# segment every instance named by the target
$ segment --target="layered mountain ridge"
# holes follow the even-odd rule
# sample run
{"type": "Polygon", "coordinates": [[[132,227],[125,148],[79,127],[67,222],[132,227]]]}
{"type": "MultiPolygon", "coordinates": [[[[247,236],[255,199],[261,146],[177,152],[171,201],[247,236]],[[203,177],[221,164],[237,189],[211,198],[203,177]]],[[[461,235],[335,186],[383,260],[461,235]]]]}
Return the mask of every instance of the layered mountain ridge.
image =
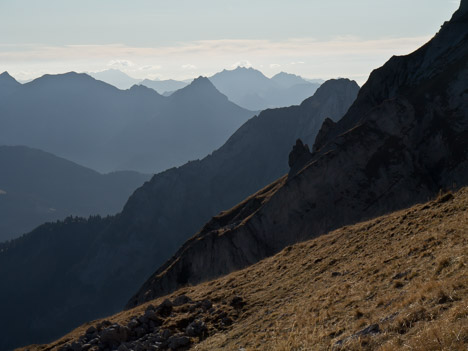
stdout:
{"type": "Polygon", "coordinates": [[[319,83],[306,81],[301,77],[283,72],[270,78],[266,77],[263,73],[253,68],[239,67],[232,70],[224,70],[214,75],[209,78],[219,91],[228,96],[230,100],[239,105],[251,110],[263,110],[267,108],[275,108],[296,105],[308,97],[313,95],[320,85],[319,83]]]}
{"type": "Polygon", "coordinates": [[[191,159],[199,159],[222,145],[233,132],[252,116],[253,112],[244,109],[227,100],[206,78],[199,78],[207,83],[189,85],[175,96],[165,97],[145,86],[136,86],[124,91],[86,75],[72,72],[58,75],[45,75],[26,84],[11,85],[11,80],[0,79],[0,145],[23,145],[43,150],[101,172],[109,172],[117,170],[135,170],[146,173],[152,173],[183,164],[191,159]],[[190,93],[198,97],[189,97],[190,93]]]}
{"type": "MultiPolygon", "coordinates": [[[[287,156],[291,145],[298,137],[312,144],[324,119],[328,117],[336,121],[341,118],[356,98],[359,88],[355,82],[345,79],[327,81],[319,88],[314,96],[306,100],[299,106],[264,111],[248,121],[220,148],[202,160],[190,162],[180,168],[173,168],[156,175],[130,197],[122,212],[101,225],[97,225],[98,219],[92,218],[93,230],[86,231],[86,221],[59,223],[41,227],[21,239],[21,243],[14,241],[2,249],[9,254],[0,253],[3,267],[24,267],[24,271],[11,269],[7,272],[0,269],[0,277],[9,288],[0,291],[0,306],[4,312],[0,327],[11,335],[8,340],[2,340],[1,348],[7,348],[20,343],[48,341],[84,321],[118,311],[151,273],[174,253],[188,237],[219,211],[229,208],[288,171],[287,156]],[[33,239],[40,242],[44,232],[49,232],[48,243],[61,243],[55,254],[47,249],[48,245],[42,243],[32,259],[23,261],[29,254],[25,251],[33,239]],[[62,286],[63,275],[50,275],[40,268],[43,261],[59,266],[65,273],[67,283],[62,286]],[[74,232],[74,240],[80,241],[80,250],[75,251],[61,240],[61,233],[74,232]],[[34,281],[35,286],[29,286],[25,271],[30,275],[41,277],[44,285],[34,281]],[[18,313],[11,302],[13,298],[24,301],[22,312],[18,313]],[[37,301],[36,294],[53,296],[53,309],[49,299],[37,301]],[[69,250],[74,258],[73,262],[62,260],[69,250]],[[24,323],[26,310],[28,320],[35,320],[41,323],[24,323]]],[[[202,79],[193,84],[212,84],[202,79]]]]}
{"type": "Polygon", "coordinates": [[[241,269],[277,252],[288,245],[320,235],[330,230],[399,209],[430,198],[442,189],[466,185],[468,181],[468,78],[468,17],[465,0],[450,22],[446,23],[431,41],[410,55],[392,58],[381,68],[374,71],[345,116],[338,122],[326,121],[304,166],[288,176],[283,177],[245,200],[229,211],[224,212],[207,223],[202,230],[182,246],[173,258],[154,273],[127,305],[127,309],[173,291],[181,286],[195,284],[241,269]]]}
{"type": "MultiPolygon", "coordinates": [[[[270,78],[266,77],[263,73],[253,68],[239,67],[231,70],[224,70],[215,74],[208,79],[215,85],[217,89],[227,96],[229,100],[242,107],[254,111],[258,111],[270,108],[285,107],[299,104],[308,97],[312,96],[315,91],[323,81],[319,79],[307,80],[299,76],[289,73],[281,72],[270,78]]],[[[169,96],[178,90],[187,86],[191,80],[178,81],[170,79],[166,80],[155,80],[145,79],[141,81],[130,77],[121,71],[111,69],[101,72],[89,73],[95,78],[104,81],[121,89],[127,89],[136,84],[145,86],[152,89],[165,96],[169,96]]]]}

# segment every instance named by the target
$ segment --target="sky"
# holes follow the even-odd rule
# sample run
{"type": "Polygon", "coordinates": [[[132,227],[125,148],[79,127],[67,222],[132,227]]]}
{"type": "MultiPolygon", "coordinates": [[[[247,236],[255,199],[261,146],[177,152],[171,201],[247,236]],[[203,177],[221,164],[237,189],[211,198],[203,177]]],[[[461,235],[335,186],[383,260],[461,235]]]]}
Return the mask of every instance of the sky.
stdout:
{"type": "Polygon", "coordinates": [[[0,0],[0,72],[7,71],[19,80],[28,80],[47,73],[92,72],[114,68],[140,79],[189,79],[200,75],[209,76],[223,69],[232,69],[238,66],[253,67],[270,76],[282,71],[297,74],[307,78],[328,78],[345,77],[364,83],[371,71],[384,63],[393,55],[408,54],[429,40],[459,6],[459,0],[192,0],[0,0]]]}

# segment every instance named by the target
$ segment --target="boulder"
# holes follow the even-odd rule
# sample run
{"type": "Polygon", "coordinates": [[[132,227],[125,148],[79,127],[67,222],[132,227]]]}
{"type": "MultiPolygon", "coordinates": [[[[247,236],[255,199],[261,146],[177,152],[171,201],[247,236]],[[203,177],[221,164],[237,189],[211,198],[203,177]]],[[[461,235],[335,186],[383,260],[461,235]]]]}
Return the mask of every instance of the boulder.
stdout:
{"type": "Polygon", "coordinates": [[[194,337],[198,337],[202,336],[207,332],[207,328],[205,324],[201,321],[194,321],[188,325],[185,331],[188,336],[194,337]]]}
{"type": "Polygon", "coordinates": [[[173,349],[171,350],[176,350],[182,347],[188,346],[191,342],[189,337],[182,335],[173,335],[175,336],[171,336],[168,340],[168,345],[167,343],[168,348],[173,349]]]}
{"type": "Polygon", "coordinates": [[[192,300],[188,297],[185,295],[181,295],[177,297],[173,300],[173,305],[176,306],[180,306],[191,302],[192,300]]]}

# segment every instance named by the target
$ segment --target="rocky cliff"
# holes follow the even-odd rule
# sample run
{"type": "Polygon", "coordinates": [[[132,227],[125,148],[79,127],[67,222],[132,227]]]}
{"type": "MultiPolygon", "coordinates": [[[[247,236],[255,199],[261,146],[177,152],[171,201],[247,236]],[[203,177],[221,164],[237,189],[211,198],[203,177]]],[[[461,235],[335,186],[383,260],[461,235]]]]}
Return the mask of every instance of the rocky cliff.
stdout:
{"type": "Polygon", "coordinates": [[[290,244],[319,235],[333,229],[422,201],[434,196],[440,189],[468,184],[468,27],[467,0],[463,0],[459,9],[430,42],[410,55],[392,58],[382,67],[374,71],[345,116],[339,122],[327,121],[318,136],[309,160],[303,167],[281,178],[233,208],[212,219],[148,280],[126,306],[131,307],[158,296],[166,294],[184,285],[195,284],[247,266],[275,253],[290,244]]]}

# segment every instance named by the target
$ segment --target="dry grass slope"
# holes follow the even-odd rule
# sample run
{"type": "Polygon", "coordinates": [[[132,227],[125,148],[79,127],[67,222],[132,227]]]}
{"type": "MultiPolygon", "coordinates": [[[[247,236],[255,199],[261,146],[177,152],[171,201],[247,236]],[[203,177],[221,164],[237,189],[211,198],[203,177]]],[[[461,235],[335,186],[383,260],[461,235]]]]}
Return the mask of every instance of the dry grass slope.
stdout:
{"type": "MultiPolygon", "coordinates": [[[[235,296],[241,296],[247,304],[240,310],[228,310],[235,320],[232,325],[221,330],[211,328],[209,312],[205,316],[211,334],[203,340],[193,340],[194,350],[316,350],[468,350],[468,187],[454,193],[441,195],[433,201],[352,226],[345,227],[313,240],[288,247],[278,254],[252,266],[219,279],[179,290],[169,297],[185,294],[195,300],[211,299],[217,308],[235,296]]],[[[91,322],[52,344],[28,347],[27,350],[51,350],[81,335],[91,322]]],[[[145,310],[146,304],[110,317],[109,321],[122,323],[145,310]]],[[[169,318],[165,325],[177,324],[169,318]]],[[[162,299],[151,302],[159,303],[162,299]]]]}

